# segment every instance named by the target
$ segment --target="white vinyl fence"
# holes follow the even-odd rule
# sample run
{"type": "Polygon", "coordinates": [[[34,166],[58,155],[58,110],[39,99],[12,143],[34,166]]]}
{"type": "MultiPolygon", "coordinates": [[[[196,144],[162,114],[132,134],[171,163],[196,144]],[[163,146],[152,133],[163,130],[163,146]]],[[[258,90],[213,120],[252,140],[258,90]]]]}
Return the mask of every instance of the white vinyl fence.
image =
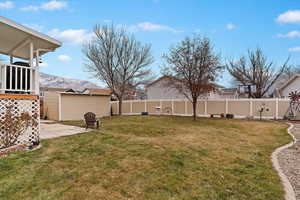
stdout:
{"type": "MultiPolygon", "coordinates": [[[[233,114],[235,118],[242,118],[249,117],[260,118],[260,113],[259,111],[262,106],[266,109],[262,113],[262,117],[266,119],[282,119],[288,110],[290,99],[267,98],[269,99],[219,99],[199,100],[197,104],[197,115],[203,117],[208,117],[212,114],[233,114]]],[[[165,99],[161,100],[135,100],[123,101],[122,111],[124,115],[139,115],[143,112],[147,112],[151,115],[170,115],[187,116],[191,116],[193,112],[192,106],[191,102],[187,100],[173,99],[168,100],[165,99]]],[[[112,101],[111,104],[112,114],[118,114],[118,101],[112,101]]]]}

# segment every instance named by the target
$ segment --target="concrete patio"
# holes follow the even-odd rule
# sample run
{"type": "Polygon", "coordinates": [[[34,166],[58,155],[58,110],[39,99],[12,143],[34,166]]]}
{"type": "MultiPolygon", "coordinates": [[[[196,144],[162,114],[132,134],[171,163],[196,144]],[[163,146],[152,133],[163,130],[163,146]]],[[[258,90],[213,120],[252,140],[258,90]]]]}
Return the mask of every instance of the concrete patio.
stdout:
{"type": "Polygon", "coordinates": [[[84,128],[73,126],[66,125],[60,124],[54,121],[46,120],[41,120],[40,129],[40,139],[48,139],[55,138],[63,136],[74,135],[74,134],[83,133],[89,131],[84,128]]]}

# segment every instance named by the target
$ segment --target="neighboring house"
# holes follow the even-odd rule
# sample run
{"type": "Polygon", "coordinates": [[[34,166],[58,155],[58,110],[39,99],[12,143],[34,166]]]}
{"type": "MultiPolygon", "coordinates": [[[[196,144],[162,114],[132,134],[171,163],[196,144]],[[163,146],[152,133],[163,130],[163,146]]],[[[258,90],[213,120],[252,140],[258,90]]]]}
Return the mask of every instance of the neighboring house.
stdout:
{"type": "Polygon", "coordinates": [[[219,88],[219,89],[213,92],[212,91],[210,96],[211,98],[228,99],[235,99],[239,98],[239,95],[238,88],[219,88]]]}
{"type": "MultiPolygon", "coordinates": [[[[147,99],[185,99],[186,97],[182,94],[178,92],[175,88],[168,87],[168,77],[166,76],[162,76],[153,82],[147,85],[146,87],[147,99]]],[[[238,89],[236,88],[225,88],[222,86],[215,84],[215,89],[203,96],[201,97],[204,98],[216,99],[221,98],[238,98],[238,89]]]]}
{"type": "Polygon", "coordinates": [[[153,82],[147,85],[146,88],[147,99],[185,99],[186,97],[182,94],[179,93],[175,88],[171,88],[166,86],[168,82],[168,77],[166,76],[162,76],[153,82]]]}
{"type": "Polygon", "coordinates": [[[300,74],[297,74],[292,77],[292,78],[287,81],[280,87],[275,89],[274,94],[274,96],[283,98],[287,98],[288,97],[290,92],[295,91],[296,91],[300,92],[300,74]]]}

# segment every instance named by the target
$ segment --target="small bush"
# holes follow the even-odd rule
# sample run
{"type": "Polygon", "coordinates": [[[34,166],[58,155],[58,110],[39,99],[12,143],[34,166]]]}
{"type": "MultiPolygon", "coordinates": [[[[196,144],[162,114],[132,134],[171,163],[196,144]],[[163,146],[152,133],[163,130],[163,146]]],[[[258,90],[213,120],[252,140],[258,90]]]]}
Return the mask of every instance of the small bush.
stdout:
{"type": "Polygon", "coordinates": [[[8,105],[10,106],[6,106],[6,110],[4,116],[4,117],[0,122],[0,126],[1,130],[4,130],[4,134],[0,139],[0,148],[6,148],[14,145],[17,141],[18,137],[22,135],[28,128],[29,126],[34,127],[38,126],[38,123],[36,119],[38,117],[34,116],[30,116],[28,112],[24,112],[19,115],[20,116],[15,116],[12,111],[13,105],[8,105]]]}

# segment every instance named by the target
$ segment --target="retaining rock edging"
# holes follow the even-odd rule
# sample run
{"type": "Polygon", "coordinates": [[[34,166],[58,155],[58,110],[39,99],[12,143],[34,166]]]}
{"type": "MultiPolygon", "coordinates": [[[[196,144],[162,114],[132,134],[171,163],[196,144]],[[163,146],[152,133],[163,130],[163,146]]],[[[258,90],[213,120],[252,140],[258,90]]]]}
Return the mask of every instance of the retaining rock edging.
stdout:
{"type": "Polygon", "coordinates": [[[289,143],[276,149],[272,154],[271,158],[273,165],[274,169],[275,168],[279,175],[282,183],[284,187],[285,193],[285,200],[296,200],[296,197],[295,192],[288,178],[283,172],[279,164],[278,155],[280,152],[294,145],[297,141],[297,140],[294,135],[293,135],[291,130],[293,129],[294,125],[290,123],[287,123],[291,126],[287,129],[288,134],[294,139],[289,143]]]}

